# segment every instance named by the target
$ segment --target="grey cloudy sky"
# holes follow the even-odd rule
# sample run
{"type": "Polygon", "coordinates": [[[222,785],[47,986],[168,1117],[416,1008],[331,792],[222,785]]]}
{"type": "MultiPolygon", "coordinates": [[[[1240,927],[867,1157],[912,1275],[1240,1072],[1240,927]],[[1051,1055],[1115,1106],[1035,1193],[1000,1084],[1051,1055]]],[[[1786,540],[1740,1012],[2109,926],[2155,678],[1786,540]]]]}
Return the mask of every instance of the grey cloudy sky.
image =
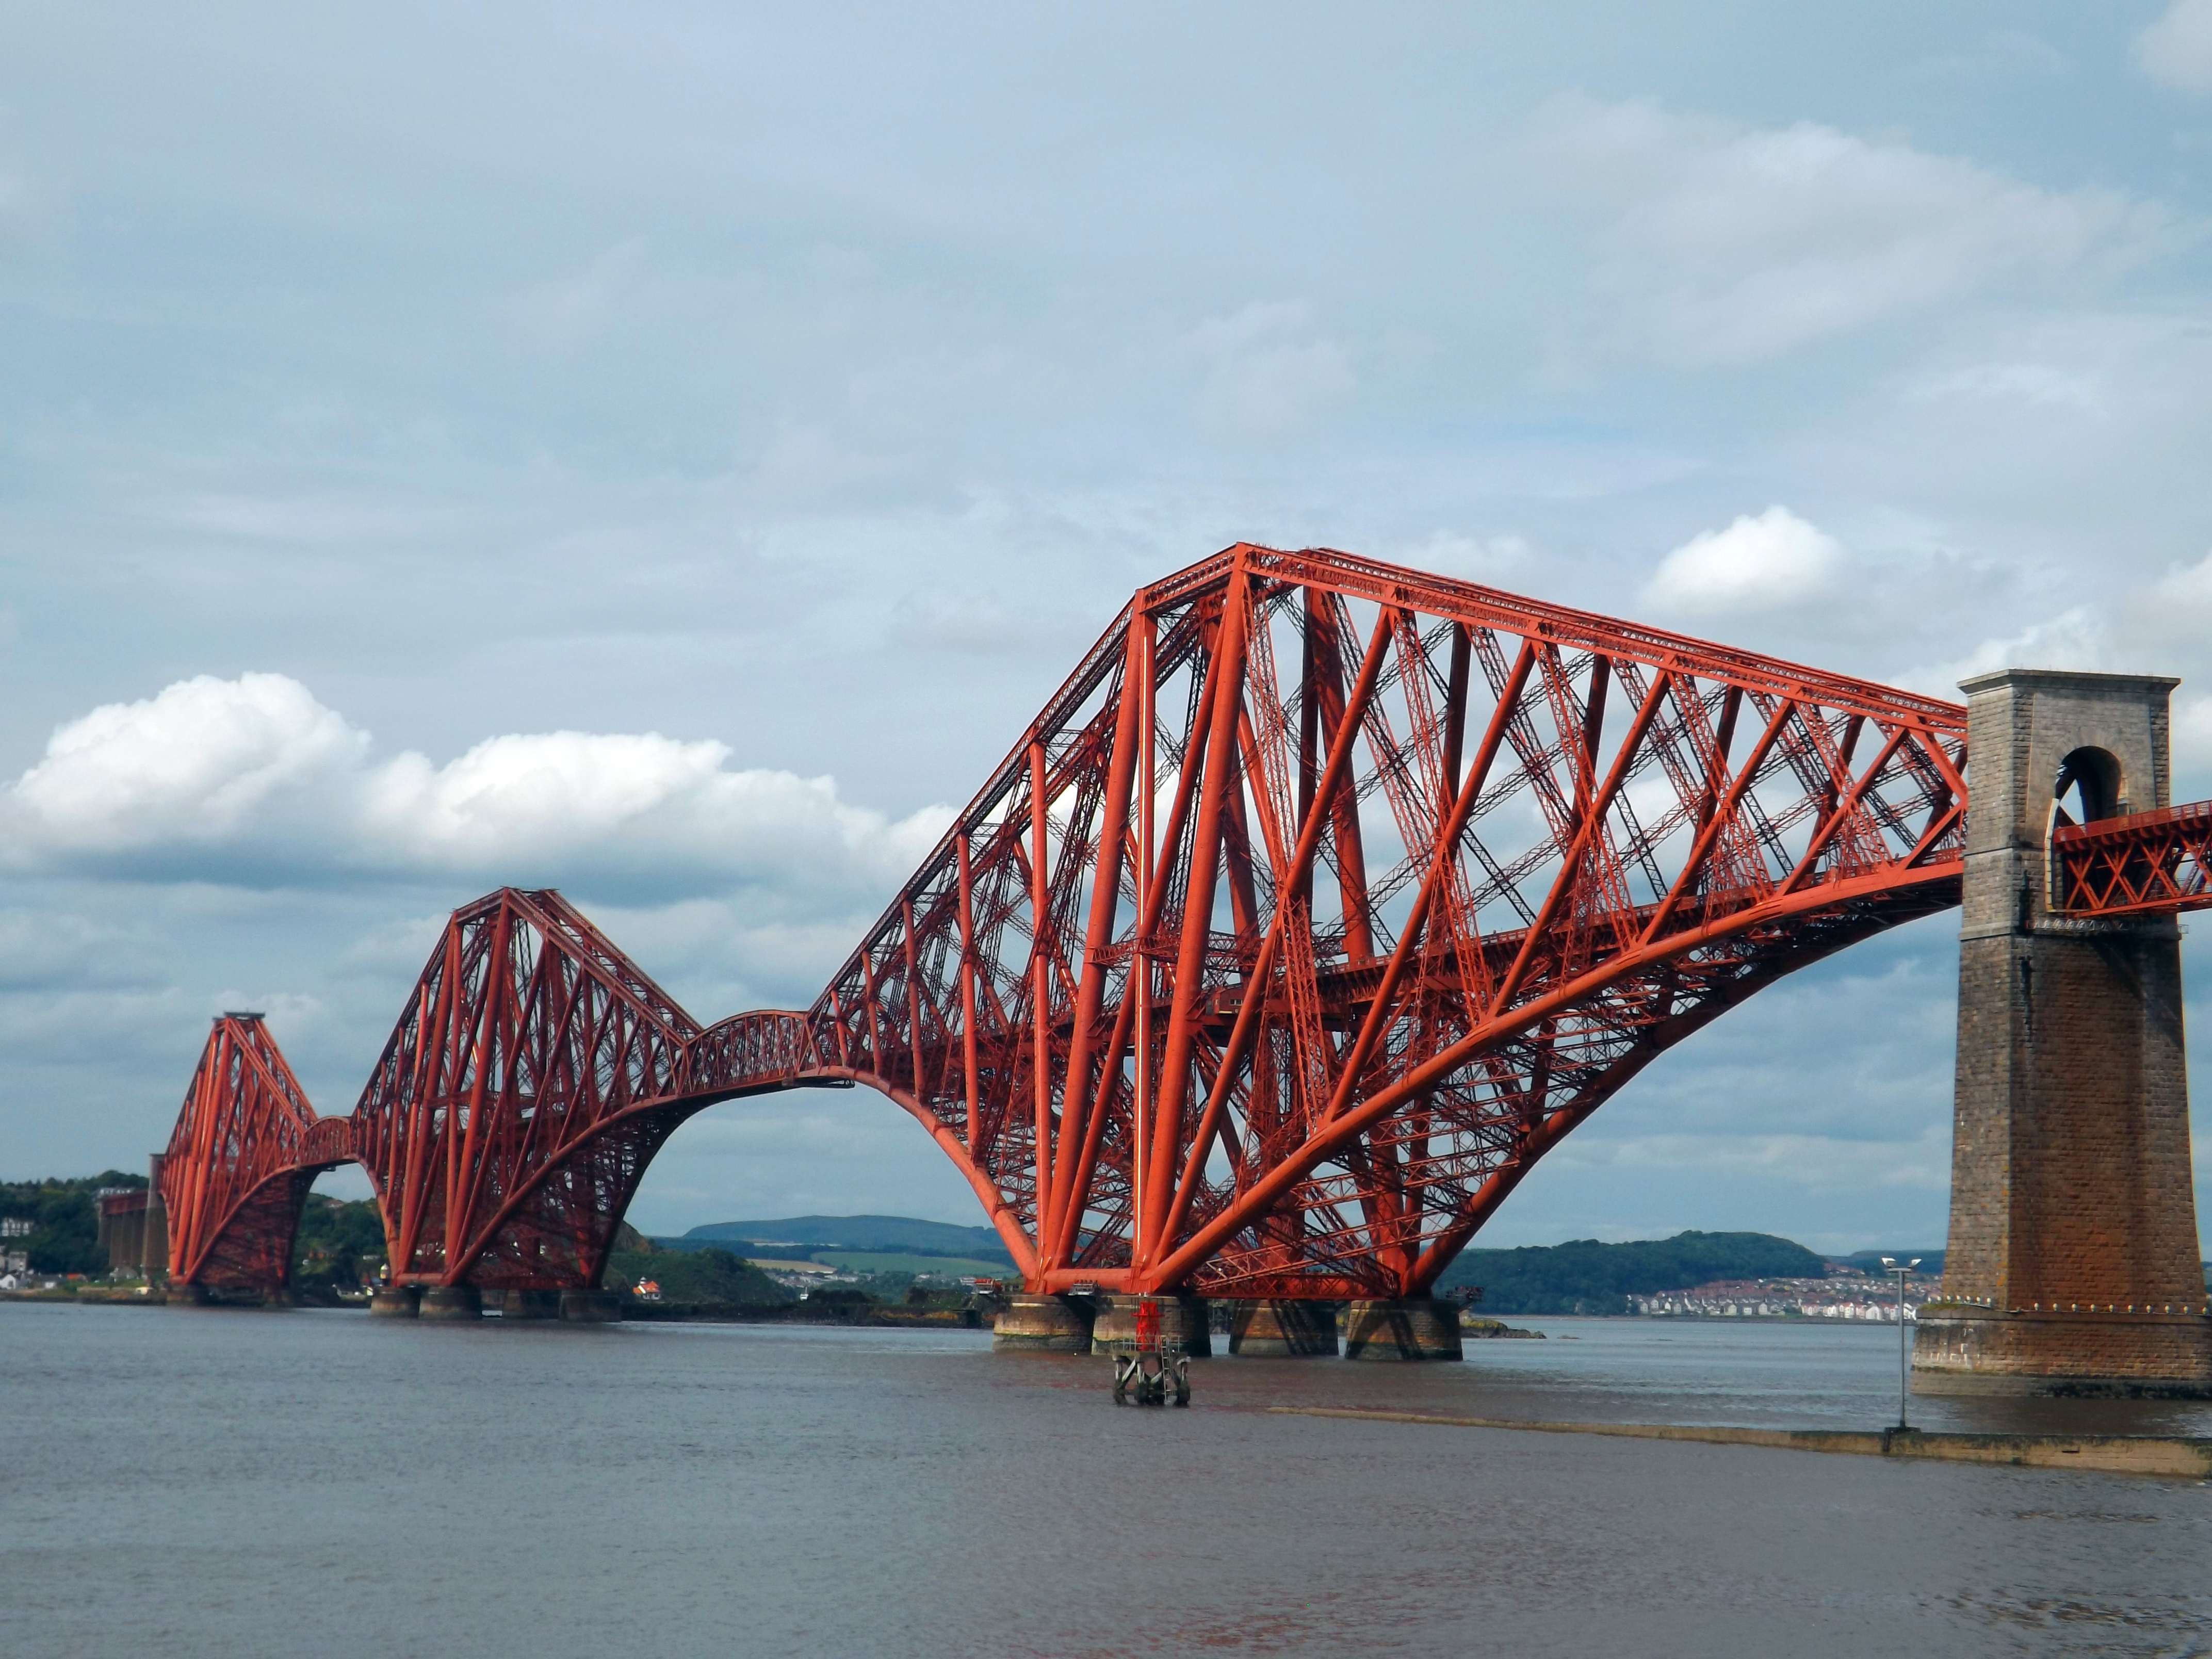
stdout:
{"type": "MultiPolygon", "coordinates": [[[[1132,587],[1237,539],[1340,546],[1946,694],[1962,673],[2007,663],[2177,672],[2181,792],[2212,794],[2212,4],[1915,4],[974,8],[9,6],[0,40],[0,1176],[134,1165],[164,1140],[211,1012],[260,1006],[323,1111],[349,1109],[445,911],[500,882],[559,884],[700,1016],[805,1000],[1132,587]]],[[[1753,1226],[1832,1248],[1941,1240],[1947,1184],[1955,921],[1938,917],[1784,983],[1663,1060],[1543,1165],[1485,1235],[1498,1243],[1753,1226]]],[[[650,1174],[635,1218],[652,1229],[816,1209],[979,1218],[963,1184],[896,1109],[860,1093],[726,1106],[686,1127],[650,1174]]],[[[2190,943],[2193,1029],[2212,1032],[2212,954],[2190,943]]]]}

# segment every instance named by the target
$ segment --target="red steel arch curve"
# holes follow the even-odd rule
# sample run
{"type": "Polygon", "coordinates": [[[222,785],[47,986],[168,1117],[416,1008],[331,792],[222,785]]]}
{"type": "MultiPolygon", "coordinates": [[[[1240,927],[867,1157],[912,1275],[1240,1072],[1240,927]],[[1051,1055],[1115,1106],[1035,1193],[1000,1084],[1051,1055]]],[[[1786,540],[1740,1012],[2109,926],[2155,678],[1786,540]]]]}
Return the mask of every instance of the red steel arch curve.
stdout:
{"type": "Polygon", "coordinates": [[[1966,790],[1965,711],[1956,705],[1340,553],[1237,546],[1137,592],[808,1011],[744,1014],[703,1030],[556,894],[502,890],[454,915],[351,1121],[352,1149],[376,1178],[397,1271],[420,1282],[545,1286],[593,1284],[637,1178],[677,1123],[713,1102],[767,1089],[847,1083],[878,1087],[919,1119],[968,1176],[1032,1289],[1188,1287],[1222,1296],[1419,1296],[1537,1159],[1657,1054],[1772,980],[1868,935],[1958,902],[1966,790]]]}

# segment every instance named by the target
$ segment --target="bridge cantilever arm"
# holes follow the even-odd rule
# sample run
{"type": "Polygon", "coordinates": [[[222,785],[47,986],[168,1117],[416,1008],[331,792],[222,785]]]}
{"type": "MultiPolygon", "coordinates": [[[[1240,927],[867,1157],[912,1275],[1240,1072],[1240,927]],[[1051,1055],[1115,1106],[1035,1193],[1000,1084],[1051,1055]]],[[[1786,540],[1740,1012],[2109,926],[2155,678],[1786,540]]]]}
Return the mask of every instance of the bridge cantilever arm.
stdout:
{"type": "MultiPolygon", "coordinates": [[[[1372,1053],[1383,1019],[1416,943],[1424,936],[1428,916],[1450,866],[1450,854],[1480,793],[1537,655],[1534,641],[1526,639],[1498,698],[1482,745],[1437,837],[1431,864],[1352,1049],[1344,1060],[1338,1084],[1322,1115],[1324,1125],[1334,1119],[1372,1053]]],[[[1219,1133],[1230,1079],[1243,1054],[1234,1034],[1186,1164],[1164,1235],[1170,1239],[1187,1218],[1213,1137],[1219,1133]]],[[[1309,868],[1327,789],[1316,789],[1311,821],[1299,848],[1309,868]]],[[[1266,1000],[1263,982],[1239,1010],[1237,1029],[1250,1041],[1247,1023],[1266,1000]]],[[[1273,957],[1267,957],[1254,978],[1264,982],[1273,957]]],[[[1348,714],[1339,735],[1355,724],[1348,714]]],[[[1278,929],[1288,908],[1277,910],[1278,929]]],[[[1378,644],[1386,630],[1378,625],[1378,644]]]]}
{"type": "MultiPolygon", "coordinates": [[[[1736,650],[1322,550],[1285,553],[1241,544],[1136,592],[804,1014],[752,1013],[705,1031],[556,892],[504,888],[453,912],[349,1120],[314,1121],[255,1065],[283,1066],[252,1021],[218,1039],[179,1118],[162,1176],[178,1267],[233,1288],[281,1273],[307,1171],[349,1147],[370,1171],[401,1278],[511,1285],[598,1274],[641,1173],[678,1124],[716,1101],[768,1090],[869,1083],[917,1120],[963,1172],[1032,1290],[1194,1284],[1225,1296],[1417,1295],[1540,1154],[1652,1058],[1746,995],[1846,943],[1960,901],[1966,709],[1736,650]],[[1404,855],[1370,882],[1361,802],[1380,791],[1404,855]],[[1509,897],[1525,933],[1484,926],[1509,897]],[[1303,660],[1281,654],[1303,621],[1303,660]]],[[[2212,808],[2052,837],[2054,905],[2105,917],[2212,904],[2212,808]]]]}
{"type": "Polygon", "coordinates": [[[1828,908],[1861,896],[1885,893],[1959,877],[1956,869],[1925,866],[1908,872],[1858,878],[1820,890],[1816,897],[1800,894],[1754,904],[1727,918],[1627,951],[1506,1013],[1497,1014],[1315,1134],[1244,1194],[1239,1201],[1200,1229],[1147,1276],[1163,1285],[1179,1283],[1255,1214],[1279,1200],[1320,1163],[1415,1096],[1436,1085],[1480,1050],[1510,1037],[1639,967],[1799,913],[1828,908]]]}

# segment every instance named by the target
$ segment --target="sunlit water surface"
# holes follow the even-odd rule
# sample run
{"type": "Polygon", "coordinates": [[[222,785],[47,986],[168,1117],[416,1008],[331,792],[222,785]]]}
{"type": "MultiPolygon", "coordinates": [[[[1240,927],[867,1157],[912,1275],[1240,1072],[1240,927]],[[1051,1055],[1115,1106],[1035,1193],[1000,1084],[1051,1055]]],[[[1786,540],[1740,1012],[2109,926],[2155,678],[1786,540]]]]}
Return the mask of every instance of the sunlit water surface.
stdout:
{"type": "MultiPolygon", "coordinates": [[[[1103,1360],[993,1356],[983,1334],[715,1326],[432,1326],[339,1312],[234,1313],[0,1304],[0,1653],[263,1656],[1037,1655],[1455,1652],[1540,1655],[2212,1654],[2212,1490],[2194,1483],[1285,1415],[1270,1405],[1348,1406],[1492,1417],[1876,1427],[1896,1413],[1896,1334],[1879,1328],[1530,1320],[1550,1340],[1470,1342],[1465,1365],[1382,1366],[1323,1360],[1194,1362],[1191,1410],[1115,1409],[1103,1360]]],[[[1927,1426],[2212,1433],[2201,1407],[1913,1401],[1927,1426]]]]}

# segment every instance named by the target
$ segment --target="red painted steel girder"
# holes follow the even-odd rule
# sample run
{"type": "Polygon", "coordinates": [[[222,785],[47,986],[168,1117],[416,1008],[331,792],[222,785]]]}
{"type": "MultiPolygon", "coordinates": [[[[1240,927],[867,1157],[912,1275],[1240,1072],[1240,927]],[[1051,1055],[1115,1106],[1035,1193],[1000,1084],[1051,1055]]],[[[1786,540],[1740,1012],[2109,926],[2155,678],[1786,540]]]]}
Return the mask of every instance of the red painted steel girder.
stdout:
{"type": "Polygon", "coordinates": [[[663,1122],[696,1022],[556,892],[502,890],[454,914],[412,994],[354,1113],[357,1144],[383,1206],[392,1275],[397,1282],[526,1285],[596,1284],[615,1224],[644,1164],[678,1119],[663,1122]]]}
{"type": "Polygon", "coordinates": [[[394,1282],[545,1288],[594,1285],[639,1176],[669,1133],[698,1109],[736,1095],[793,1085],[808,1026],[800,1014],[746,1014],[706,1031],[556,892],[501,890],[455,912],[424,968],[353,1115],[317,1120],[258,1015],[219,1020],[164,1162],[163,1193],[181,1226],[172,1233],[171,1273],[178,1281],[266,1295],[285,1286],[300,1208],[316,1174],[343,1161],[360,1162],[376,1188],[394,1282]]]}
{"type": "Polygon", "coordinates": [[[2051,832],[2050,845],[2053,908],[2073,918],[2089,919],[2154,913],[2174,913],[2212,905],[2212,802],[2203,802],[2098,820],[2086,825],[2057,824],[2051,832]]]}
{"type": "Polygon", "coordinates": [[[617,1228],[646,1166],[672,1131],[691,1115],[724,1098],[802,1083],[809,1059],[803,1016],[750,1013],[707,1030],[556,892],[507,889],[456,911],[418,981],[353,1115],[356,1146],[381,1200],[395,1282],[524,1288],[597,1285],[617,1228]]]}
{"type": "Polygon", "coordinates": [[[213,1289],[262,1291],[283,1286],[301,1202],[317,1172],[350,1156],[350,1125],[344,1120],[319,1120],[258,1013],[233,1012],[216,1018],[185,1099],[161,1166],[161,1188],[167,1224],[173,1277],[213,1289]]]}
{"type": "Polygon", "coordinates": [[[1771,980],[1862,937],[1957,902],[1966,783],[1964,711],[1955,705],[1340,554],[1237,546],[1138,592],[808,1011],[743,1014],[704,1030],[555,893],[504,890],[455,913],[353,1116],[352,1148],[376,1180],[397,1273],[417,1281],[520,1286],[592,1284],[643,1166],[684,1116],[738,1093],[812,1084],[866,1083],[904,1106],[964,1172],[1032,1287],[1195,1288],[1221,1295],[1418,1295],[1540,1156],[1660,1052],[1771,980]]]}
{"type": "Polygon", "coordinates": [[[1540,1156],[1659,1052],[1769,981],[1856,939],[1957,902],[1965,793],[1965,711],[1957,706],[1341,555],[1239,547],[1139,592],[810,1011],[824,1068],[883,1089],[929,1125],[975,1184],[1032,1287],[1196,1288],[1225,1295],[1419,1294],[1540,1156]]]}

